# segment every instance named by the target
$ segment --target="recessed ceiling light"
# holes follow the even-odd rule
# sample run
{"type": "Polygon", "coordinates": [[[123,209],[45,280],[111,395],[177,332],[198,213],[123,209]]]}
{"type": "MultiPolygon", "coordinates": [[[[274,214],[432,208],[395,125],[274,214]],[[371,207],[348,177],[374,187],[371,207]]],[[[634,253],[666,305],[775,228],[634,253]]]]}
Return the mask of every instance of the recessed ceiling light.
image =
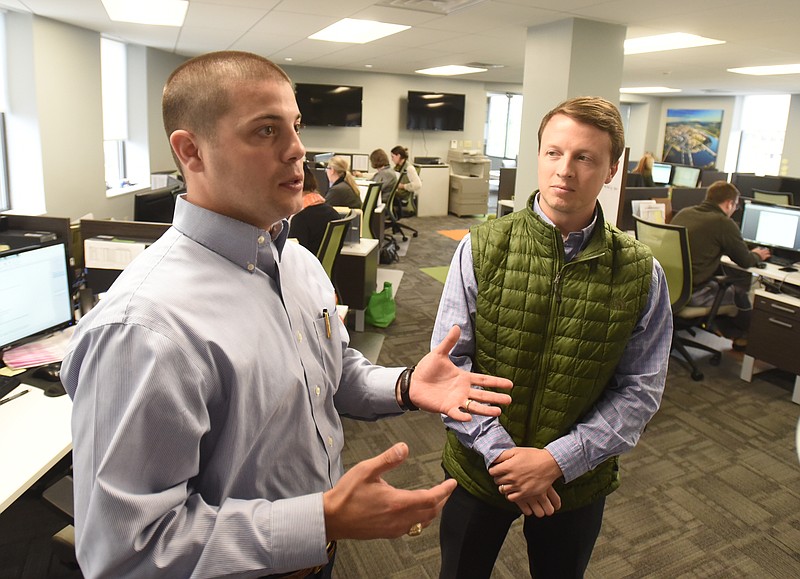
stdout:
{"type": "Polygon", "coordinates": [[[373,65],[371,64],[365,64],[364,67],[367,68],[373,68],[373,65]]]}
{"type": "Polygon", "coordinates": [[[707,38],[685,33],[671,33],[646,37],[642,37],[624,40],[624,54],[629,55],[670,50],[712,45],[725,43],[725,41],[707,38]]]}
{"type": "Polygon", "coordinates": [[[188,5],[188,0],[140,0],[133,2],[126,0],[101,0],[109,17],[113,21],[139,24],[169,26],[179,27],[183,25],[188,5]]]}
{"type": "Polygon", "coordinates": [[[730,72],[740,74],[763,76],[770,75],[800,74],[800,64],[787,64],[783,65],[759,66],[734,68],[726,69],[730,72]]]}
{"type": "Polygon", "coordinates": [[[677,89],[666,87],[653,86],[651,87],[630,87],[620,88],[619,91],[620,93],[631,94],[647,94],[666,93],[670,93],[681,92],[681,89],[677,89]]]}
{"type": "Polygon", "coordinates": [[[293,60],[293,58],[291,57],[285,57],[284,60],[288,62],[294,61],[293,60]]]}
{"type": "Polygon", "coordinates": [[[345,18],[308,37],[310,39],[344,43],[354,43],[363,44],[409,29],[410,26],[385,23],[376,21],[345,18]]]}
{"type": "Polygon", "coordinates": [[[488,69],[482,68],[458,65],[448,65],[443,66],[417,70],[414,72],[421,74],[440,76],[449,76],[469,74],[481,72],[485,72],[488,69]]]}

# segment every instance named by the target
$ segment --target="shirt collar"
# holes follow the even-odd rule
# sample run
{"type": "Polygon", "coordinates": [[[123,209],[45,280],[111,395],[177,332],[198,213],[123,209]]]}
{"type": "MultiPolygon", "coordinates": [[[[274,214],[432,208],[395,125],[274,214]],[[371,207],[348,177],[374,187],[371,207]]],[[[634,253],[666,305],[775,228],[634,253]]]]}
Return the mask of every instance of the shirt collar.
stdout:
{"type": "Polygon", "coordinates": [[[279,231],[274,240],[268,231],[198,206],[186,200],[184,195],[180,195],[177,200],[173,222],[173,226],[184,235],[225,258],[239,267],[251,272],[259,269],[272,275],[276,267],[276,259],[279,260],[288,237],[288,220],[282,220],[274,228],[279,231]]]}
{"type": "MultiPolygon", "coordinates": [[[[591,222],[583,229],[568,234],[567,238],[563,240],[566,258],[568,262],[583,249],[588,243],[590,239],[597,222],[597,208],[595,208],[591,222]]],[[[556,227],[554,223],[545,215],[540,206],[539,201],[539,197],[540,193],[537,192],[534,198],[533,209],[535,213],[551,226],[556,227]]]]}

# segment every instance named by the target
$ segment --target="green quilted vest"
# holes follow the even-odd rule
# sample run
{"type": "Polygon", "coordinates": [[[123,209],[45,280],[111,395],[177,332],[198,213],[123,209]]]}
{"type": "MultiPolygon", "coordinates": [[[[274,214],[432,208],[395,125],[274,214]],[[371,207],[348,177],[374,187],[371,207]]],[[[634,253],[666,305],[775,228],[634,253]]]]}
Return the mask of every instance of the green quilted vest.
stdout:
{"type": "MultiPolygon", "coordinates": [[[[611,381],[617,365],[648,298],[652,272],[652,256],[648,248],[604,221],[599,204],[597,223],[587,246],[570,263],[565,263],[561,233],[534,213],[532,195],[525,210],[476,226],[471,230],[472,252],[478,289],[475,326],[476,348],[474,371],[507,378],[513,381],[512,403],[504,409],[499,420],[518,446],[542,448],[565,433],[589,411],[611,381]]],[[[443,455],[443,466],[471,494],[496,507],[517,511],[517,507],[500,494],[480,455],[462,446],[450,431],[443,455]]],[[[568,484],[558,481],[554,485],[562,500],[562,512],[584,506],[612,492],[619,486],[618,459],[614,456],[568,484]]]]}

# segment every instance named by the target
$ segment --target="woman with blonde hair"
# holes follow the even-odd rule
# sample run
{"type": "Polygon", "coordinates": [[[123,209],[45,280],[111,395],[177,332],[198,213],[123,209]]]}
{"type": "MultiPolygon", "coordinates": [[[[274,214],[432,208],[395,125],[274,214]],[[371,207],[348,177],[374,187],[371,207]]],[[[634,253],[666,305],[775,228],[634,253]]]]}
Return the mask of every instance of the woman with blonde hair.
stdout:
{"type": "Polygon", "coordinates": [[[652,154],[647,151],[641,158],[635,168],[630,173],[641,175],[644,187],[651,187],[655,186],[652,175],[652,173],[654,158],[652,154]]]}
{"type": "Polygon", "coordinates": [[[346,157],[340,156],[335,156],[330,159],[326,168],[326,173],[330,185],[325,197],[325,202],[333,206],[342,206],[357,209],[362,208],[362,201],[360,197],[360,192],[354,178],[350,172],[350,162],[346,157]]]}

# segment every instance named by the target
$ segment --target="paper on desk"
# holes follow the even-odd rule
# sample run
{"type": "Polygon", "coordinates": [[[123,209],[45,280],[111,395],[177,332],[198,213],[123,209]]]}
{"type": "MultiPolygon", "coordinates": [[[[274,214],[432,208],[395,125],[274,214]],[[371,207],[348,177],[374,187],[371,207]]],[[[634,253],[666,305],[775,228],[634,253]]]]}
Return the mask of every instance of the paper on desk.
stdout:
{"type": "Polygon", "coordinates": [[[74,325],[41,340],[21,345],[6,351],[3,355],[3,360],[6,365],[13,368],[29,368],[61,361],[65,356],[67,345],[74,331],[74,325]]]}

